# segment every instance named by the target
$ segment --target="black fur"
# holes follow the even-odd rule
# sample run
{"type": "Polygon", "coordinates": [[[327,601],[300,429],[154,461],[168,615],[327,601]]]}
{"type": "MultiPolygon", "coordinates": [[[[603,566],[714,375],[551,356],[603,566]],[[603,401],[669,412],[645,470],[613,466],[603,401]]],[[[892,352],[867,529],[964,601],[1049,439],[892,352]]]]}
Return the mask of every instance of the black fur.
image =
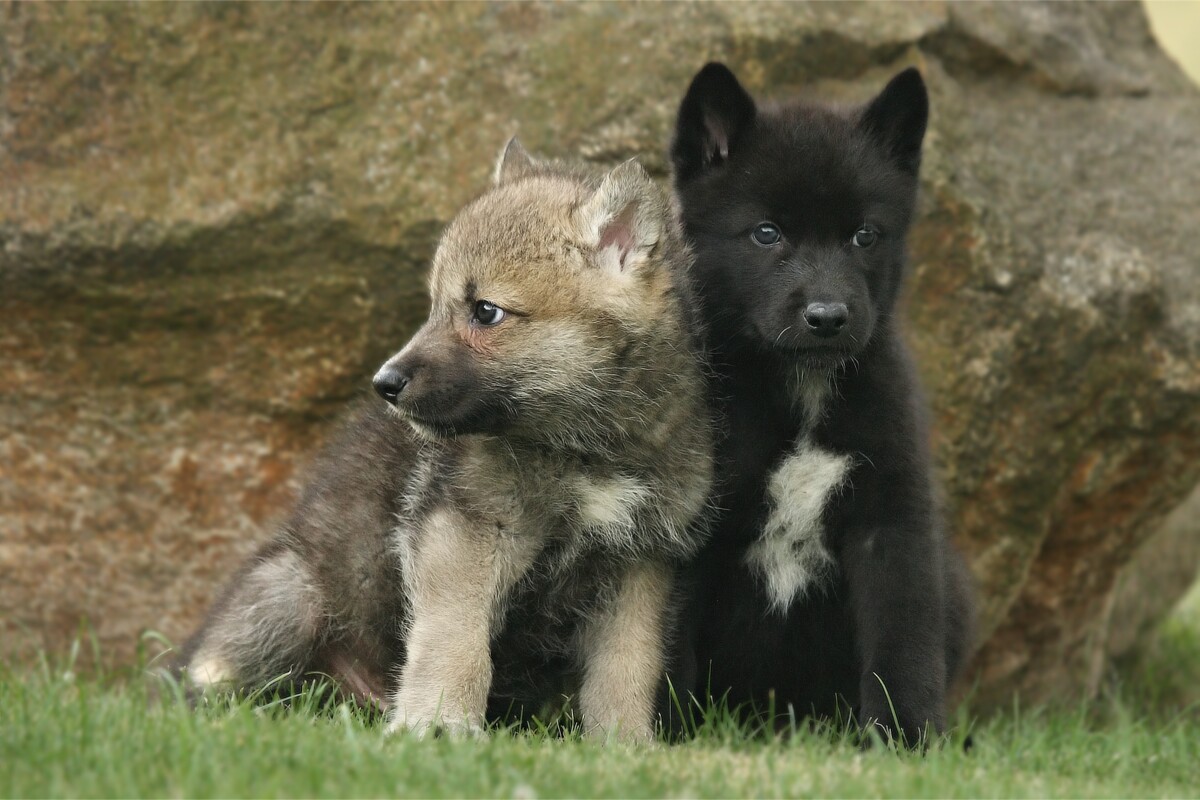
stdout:
{"type": "Polygon", "coordinates": [[[672,151],[675,186],[687,235],[697,252],[695,269],[714,362],[714,393],[726,426],[720,457],[716,536],[697,562],[675,685],[741,706],[826,716],[852,711],[861,724],[876,723],[914,743],[928,724],[940,731],[946,721],[946,696],[970,649],[973,613],[968,572],[945,535],[933,483],[926,407],[894,312],[905,268],[905,238],[912,221],[928,102],[924,84],[917,70],[902,71],[871,104],[846,111],[799,103],[759,109],[725,66],[711,63],[696,76],[681,106],[672,151]],[[848,477],[824,507],[821,523],[834,567],[818,588],[802,593],[783,612],[772,609],[763,582],[746,564],[747,549],[762,533],[773,503],[766,490],[770,475],[800,445],[851,456],[848,477]],[[849,319],[836,335],[817,335],[803,315],[814,304],[845,304],[849,319]],[[819,409],[798,401],[797,387],[831,381],[832,389],[819,409]],[[751,239],[755,227],[768,220],[783,233],[780,243],[766,248],[751,239]],[[870,247],[856,246],[853,239],[866,226],[877,235],[870,247]]]}

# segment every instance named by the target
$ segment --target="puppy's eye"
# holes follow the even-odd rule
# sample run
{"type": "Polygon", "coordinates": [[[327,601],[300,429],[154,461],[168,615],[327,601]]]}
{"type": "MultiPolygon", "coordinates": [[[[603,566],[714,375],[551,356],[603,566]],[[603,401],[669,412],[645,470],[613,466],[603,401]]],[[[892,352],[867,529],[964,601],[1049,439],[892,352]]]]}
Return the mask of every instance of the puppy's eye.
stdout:
{"type": "Polygon", "coordinates": [[[856,231],[852,239],[853,246],[863,248],[869,248],[877,241],[878,235],[877,231],[869,225],[865,225],[856,231]]]}
{"type": "Polygon", "coordinates": [[[488,327],[496,325],[505,318],[506,313],[502,308],[489,301],[481,300],[476,302],[473,311],[472,321],[482,326],[488,327]]]}
{"type": "Polygon", "coordinates": [[[779,243],[782,237],[780,229],[774,223],[768,222],[761,222],[753,228],[751,235],[754,242],[759,245],[765,247],[773,246],[779,243]]]}

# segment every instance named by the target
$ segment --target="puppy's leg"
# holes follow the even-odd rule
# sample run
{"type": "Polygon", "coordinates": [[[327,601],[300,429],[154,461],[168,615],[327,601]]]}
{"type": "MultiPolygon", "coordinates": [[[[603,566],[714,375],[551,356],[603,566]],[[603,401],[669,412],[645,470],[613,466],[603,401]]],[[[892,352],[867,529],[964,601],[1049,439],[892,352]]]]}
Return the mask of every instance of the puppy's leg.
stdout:
{"type": "Polygon", "coordinates": [[[286,676],[296,678],[305,671],[323,626],[323,617],[320,593],[307,567],[293,550],[269,549],[258,556],[255,561],[233,580],[201,629],[184,648],[182,674],[193,688],[203,689],[220,686],[232,689],[255,690],[286,676]]]}
{"type": "Polygon", "coordinates": [[[592,736],[614,736],[626,741],[645,742],[653,738],[656,691],[664,674],[665,627],[673,573],[665,565],[654,563],[634,564],[623,576],[616,596],[609,606],[587,622],[583,635],[584,675],[580,698],[585,734],[592,736]]]}
{"type": "Polygon", "coordinates": [[[498,526],[472,521],[456,511],[438,511],[427,518],[405,565],[412,614],[406,642],[407,656],[392,705],[389,733],[406,728],[421,734],[436,726],[461,734],[479,730],[484,722],[493,669],[490,650],[492,637],[500,625],[507,595],[532,562],[539,544],[502,533],[498,526]]]}
{"type": "Polygon", "coordinates": [[[850,605],[853,610],[861,665],[858,722],[879,727],[891,737],[901,736],[908,747],[920,746],[926,734],[944,730],[947,680],[946,612],[941,558],[942,550],[933,532],[914,525],[910,528],[886,527],[847,530],[844,563],[850,605]]]}

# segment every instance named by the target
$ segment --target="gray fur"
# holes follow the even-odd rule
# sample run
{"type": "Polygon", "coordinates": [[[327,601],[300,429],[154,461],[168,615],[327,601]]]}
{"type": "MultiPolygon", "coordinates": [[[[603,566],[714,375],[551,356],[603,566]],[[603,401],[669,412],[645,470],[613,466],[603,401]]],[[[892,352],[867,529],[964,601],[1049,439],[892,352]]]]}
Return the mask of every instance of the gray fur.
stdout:
{"type": "Polygon", "coordinates": [[[255,688],[276,677],[331,672],[351,693],[390,708],[390,728],[473,730],[483,721],[488,700],[534,708],[568,693],[579,693],[585,729],[642,740],[651,734],[654,688],[662,673],[673,566],[703,545],[703,526],[696,525],[711,482],[711,434],[687,277],[690,256],[662,194],[636,163],[626,163],[601,178],[531,157],[513,140],[497,163],[494,186],[449,225],[433,262],[431,319],[389,365],[420,357],[422,365],[449,363],[454,399],[464,396],[488,414],[432,420],[426,407],[378,401],[364,405],[317,461],[311,480],[289,520],[237,576],[183,652],[182,663],[193,679],[255,688]],[[473,292],[519,311],[492,329],[466,323],[464,293],[473,292]]]}

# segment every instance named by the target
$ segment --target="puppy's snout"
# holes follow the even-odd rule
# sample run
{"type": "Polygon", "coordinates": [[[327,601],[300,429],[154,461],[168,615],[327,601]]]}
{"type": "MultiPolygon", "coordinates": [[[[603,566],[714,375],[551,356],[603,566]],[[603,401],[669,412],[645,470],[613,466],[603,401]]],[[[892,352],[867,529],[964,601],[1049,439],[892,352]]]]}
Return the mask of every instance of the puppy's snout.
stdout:
{"type": "Polygon", "coordinates": [[[372,382],[373,388],[387,402],[394,405],[405,388],[411,382],[412,376],[410,370],[387,362],[375,375],[372,382]]]}
{"type": "Polygon", "coordinates": [[[842,303],[811,303],[803,313],[803,317],[810,330],[814,335],[824,338],[830,338],[837,335],[845,326],[849,319],[849,312],[847,306],[842,303]]]}

